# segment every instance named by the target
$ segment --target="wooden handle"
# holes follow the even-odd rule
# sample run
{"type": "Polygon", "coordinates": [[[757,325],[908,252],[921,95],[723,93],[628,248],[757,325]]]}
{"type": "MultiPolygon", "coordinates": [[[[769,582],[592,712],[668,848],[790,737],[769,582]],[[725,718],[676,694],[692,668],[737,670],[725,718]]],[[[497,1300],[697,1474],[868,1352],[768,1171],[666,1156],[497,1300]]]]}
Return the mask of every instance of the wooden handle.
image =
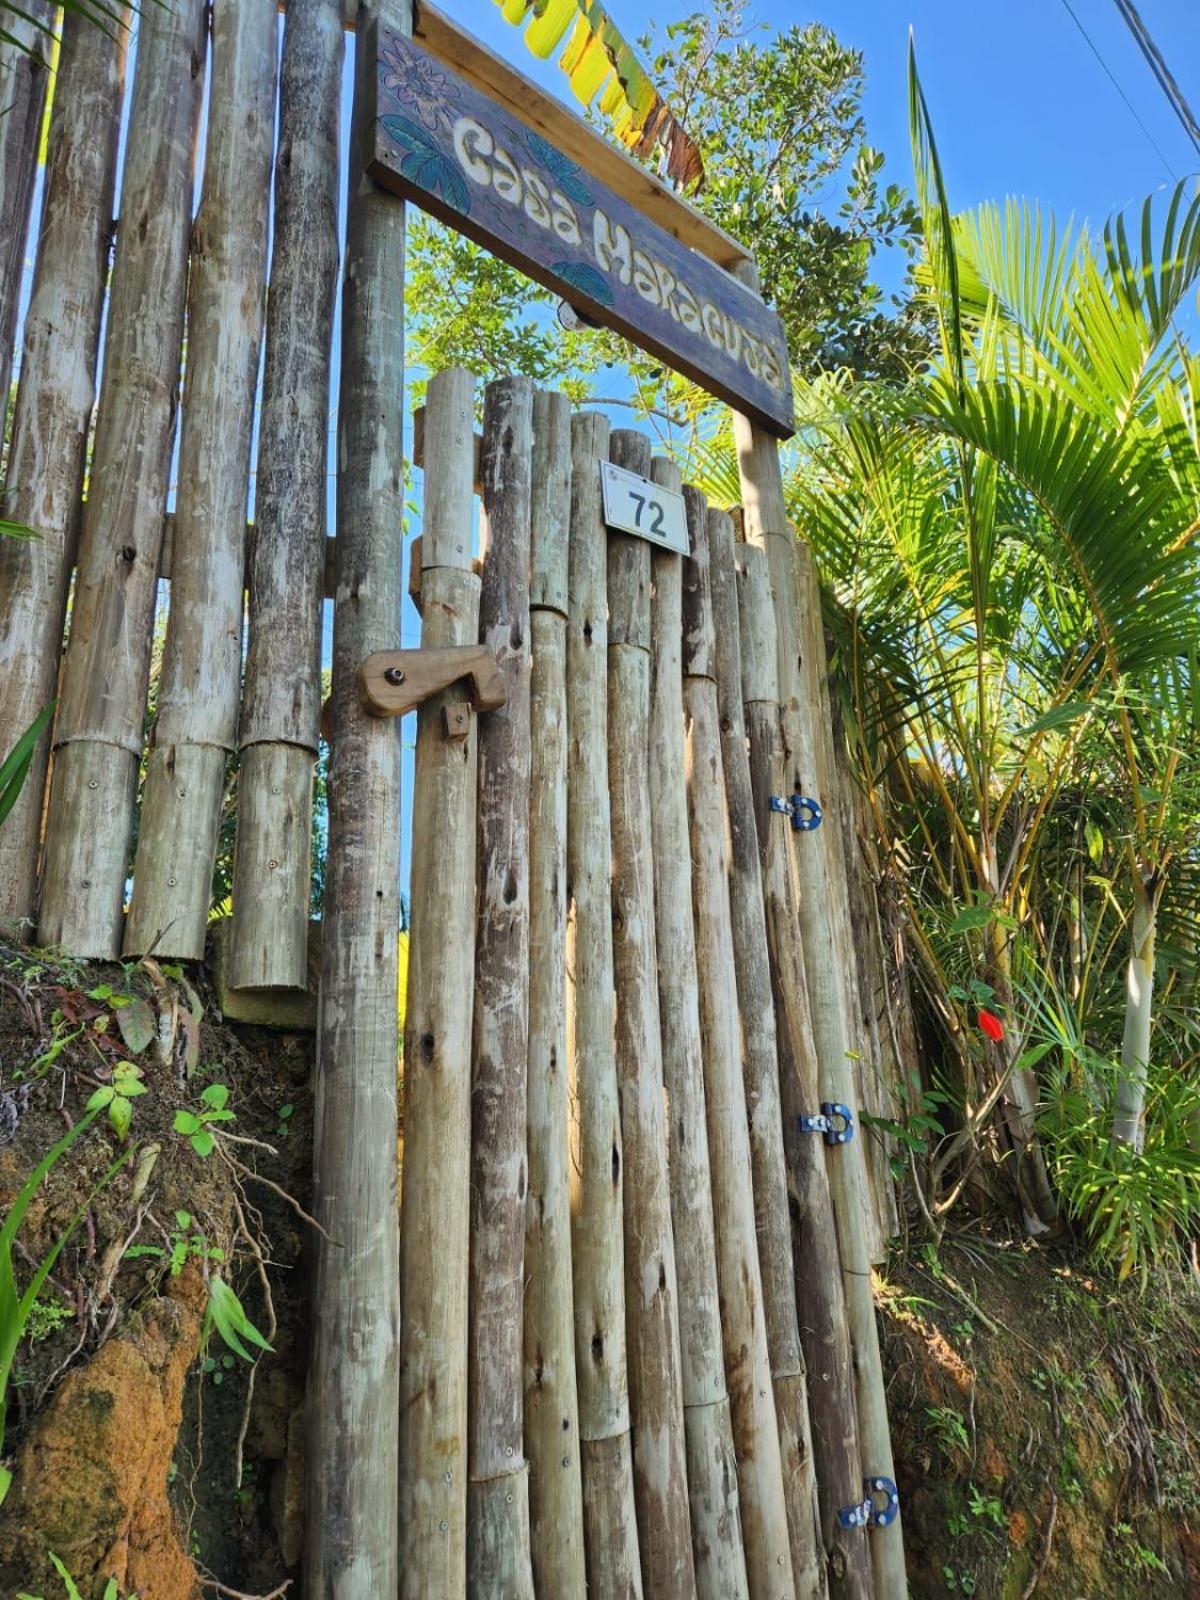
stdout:
{"type": "Polygon", "coordinates": [[[361,700],[371,714],[382,717],[403,715],[440,690],[466,679],[471,704],[476,713],[497,709],[506,702],[506,686],[492,653],[482,645],[467,646],[378,652],[368,657],[359,667],[357,675],[361,700]]]}

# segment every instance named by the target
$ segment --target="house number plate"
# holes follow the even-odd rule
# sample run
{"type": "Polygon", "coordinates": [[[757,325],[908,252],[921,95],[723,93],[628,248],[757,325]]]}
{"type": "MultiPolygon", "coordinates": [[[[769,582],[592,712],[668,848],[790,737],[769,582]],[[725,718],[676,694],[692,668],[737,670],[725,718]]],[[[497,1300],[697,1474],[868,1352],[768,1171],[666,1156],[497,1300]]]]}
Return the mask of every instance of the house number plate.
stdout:
{"type": "Polygon", "coordinates": [[[605,521],[608,527],[643,538],[654,544],[682,555],[690,555],[690,544],[683,496],[611,463],[601,462],[601,472],[605,521]]]}

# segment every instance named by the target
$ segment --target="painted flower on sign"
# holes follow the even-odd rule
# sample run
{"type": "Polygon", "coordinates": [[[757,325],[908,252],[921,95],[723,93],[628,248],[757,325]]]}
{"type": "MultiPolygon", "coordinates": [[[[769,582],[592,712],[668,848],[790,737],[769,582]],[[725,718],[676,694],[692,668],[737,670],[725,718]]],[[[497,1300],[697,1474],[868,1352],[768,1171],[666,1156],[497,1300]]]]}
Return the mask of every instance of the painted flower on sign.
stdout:
{"type": "Polygon", "coordinates": [[[413,108],[423,124],[430,130],[436,131],[443,117],[443,108],[447,93],[447,79],[431,59],[415,55],[402,55],[398,50],[383,48],[380,75],[383,88],[413,108]]]}

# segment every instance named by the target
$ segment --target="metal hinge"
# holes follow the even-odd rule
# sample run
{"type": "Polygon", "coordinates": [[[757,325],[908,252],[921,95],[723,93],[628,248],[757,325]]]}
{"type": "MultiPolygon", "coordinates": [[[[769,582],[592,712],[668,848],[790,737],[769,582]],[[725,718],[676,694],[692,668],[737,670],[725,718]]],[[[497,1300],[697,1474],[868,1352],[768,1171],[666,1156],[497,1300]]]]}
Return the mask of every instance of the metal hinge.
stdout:
{"type": "Polygon", "coordinates": [[[772,795],[769,802],[771,812],[783,813],[791,819],[793,831],[810,831],[820,826],[823,819],[823,812],[820,804],[815,798],[797,793],[788,798],[772,795]]]}
{"type": "Polygon", "coordinates": [[[897,1487],[891,1479],[876,1476],[864,1478],[863,1483],[865,1494],[863,1501],[840,1509],[838,1513],[838,1519],[841,1526],[848,1529],[886,1527],[895,1521],[899,1514],[900,1504],[897,1487]]]}
{"type": "Polygon", "coordinates": [[[852,1112],[846,1105],[834,1102],[822,1102],[820,1114],[802,1114],[797,1118],[801,1133],[822,1133],[828,1146],[835,1146],[847,1143],[854,1137],[854,1120],[852,1112]]]}

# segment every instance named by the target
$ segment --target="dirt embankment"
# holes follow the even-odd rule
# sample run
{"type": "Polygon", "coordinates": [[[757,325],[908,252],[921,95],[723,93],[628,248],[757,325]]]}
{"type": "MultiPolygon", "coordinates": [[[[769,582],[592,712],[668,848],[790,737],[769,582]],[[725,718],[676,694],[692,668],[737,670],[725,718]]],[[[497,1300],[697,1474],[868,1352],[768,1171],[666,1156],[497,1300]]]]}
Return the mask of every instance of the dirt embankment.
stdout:
{"type": "Polygon", "coordinates": [[[55,1600],[67,1592],[51,1558],[60,1560],[86,1600],[100,1600],[109,1577],[142,1600],[195,1600],[218,1592],[209,1579],[249,1593],[268,1593],[298,1569],[302,1504],[304,1280],[310,1229],[297,1208],[307,1208],[311,1157],[311,1037],[225,1026],[202,974],[152,963],[134,967],[83,965],[0,944],[0,1216],[7,1213],[36,1164],[86,1113],[95,1094],[125,1086],[131,1121],[122,1138],[122,1111],[104,1107],[40,1182],[17,1236],[13,1265],[20,1288],[64,1236],[19,1346],[9,1387],[4,1453],[14,1476],[0,1516],[0,1597],[22,1592],[55,1600]],[[273,1348],[261,1353],[242,1335],[245,1360],[207,1319],[211,1282],[219,1277],[237,1293],[245,1316],[273,1348]]]}
{"type": "Polygon", "coordinates": [[[984,1600],[1129,1600],[1135,1596],[1200,1596],[1200,1302],[1194,1285],[1155,1285],[1143,1292],[1096,1278],[1076,1259],[1016,1244],[1005,1246],[978,1239],[946,1245],[938,1255],[918,1244],[888,1268],[880,1298],[884,1352],[912,1596],[977,1596],[984,1600]]]}

